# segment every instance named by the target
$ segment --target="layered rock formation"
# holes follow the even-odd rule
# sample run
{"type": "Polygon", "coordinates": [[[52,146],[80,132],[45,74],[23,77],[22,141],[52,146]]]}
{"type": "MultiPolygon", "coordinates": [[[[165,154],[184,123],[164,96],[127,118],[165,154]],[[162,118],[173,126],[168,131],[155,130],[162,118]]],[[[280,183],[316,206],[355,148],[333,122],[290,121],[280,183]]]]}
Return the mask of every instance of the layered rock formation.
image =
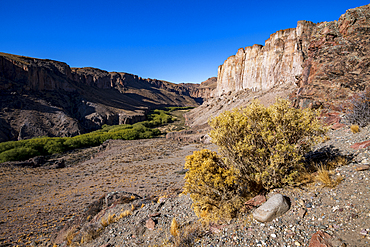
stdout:
{"type": "Polygon", "coordinates": [[[215,90],[217,86],[217,77],[211,77],[201,83],[202,84],[185,83],[178,84],[188,89],[189,91],[189,96],[190,96],[197,99],[206,100],[215,96],[215,90]]]}
{"type": "Polygon", "coordinates": [[[229,57],[218,69],[218,77],[217,96],[233,91],[239,91],[244,89],[263,90],[269,89],[277,85],[285,83],[295,83],[297,78],[302,72],[302,66],[304,59],[304,51],[308,46],[310,41],[310,37],[315,26],[312,22],[303,21],[299,21],[297,27],[279,31],[271,35],[269,39],[265,41],[265,46],[259,45],[252,45],[254,46],[239,49],[236,55],[229,57]]]}
{"type": "Polygon", "coordinates": [[[130,124],[144,120],[146,112],[151,109],[167,106],[197,106],[203,99],[191,96],[192,85],[184,86],[154,79],[144,79],[138,76],[126,73],[110,72],[94,68],[70,68],[66,63],[50,60],[32,58],[0,53],[0,141],[24,139],[42,135],[51,136],[71,136],[93,130],[104,124],[130,124]]]}
{"type": "Polygon", "coordinates": [[[290,96],[294,101],[297,107],[315,107],[322,106],[334,110],[345,110],[353,95],[363,90],[370,85],[370,5],[366,5],[358,8],[348,10],[340,17],[338,21],[317,23],[311,35],[309,46],[305,50],[305,58],[302,65],[303,70],[297,81],[298,90],[290,96]]]}
{"type": "Polygon", "coordinates": [[[370,5],[348,10],[340,17],[338,21],[324,22],[316,24],[306,21],[299,21],[296,28],[279,31],[271,35],[264,46],[258,45],[239,49],[236,55],[229,57],[223,65],[219,66],[216,95],[220,96],[229,92],[237,92],[245,89],[260,90],[267,90],[285,83],[298,85],[299,89],[291,95],[291,99],[295,101],[295,106],[306,107],[323,105],[337,110],[340,104],[351,98],[353,94],[364,89],[369,82],[369,61],[370,57],[368,52],[370,48],[369,38],[370,32],[370,5]]]}

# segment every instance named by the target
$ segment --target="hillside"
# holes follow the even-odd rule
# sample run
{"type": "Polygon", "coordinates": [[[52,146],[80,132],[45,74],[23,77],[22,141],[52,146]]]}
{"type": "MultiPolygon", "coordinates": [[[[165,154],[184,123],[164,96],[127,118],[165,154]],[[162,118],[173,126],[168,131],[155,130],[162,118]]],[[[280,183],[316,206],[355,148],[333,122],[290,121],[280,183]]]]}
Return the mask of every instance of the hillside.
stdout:
{"type": "Polygon", "coordinates": [[[130,123],[145,120],[145,114],[151,109],[169,106],[196,106],[203,101],[203,95],[199,91],[196,84],[189,84],[185,86],[154,79],[144,79],[138,76],[126,73],[110,72],[94,68],[71,68],[63,62],[19,56],[10,54],[0,53],[0,141],[28,139],[37,136],[72,136],[93,130],[104,124],[113,124],[130,123]]]}

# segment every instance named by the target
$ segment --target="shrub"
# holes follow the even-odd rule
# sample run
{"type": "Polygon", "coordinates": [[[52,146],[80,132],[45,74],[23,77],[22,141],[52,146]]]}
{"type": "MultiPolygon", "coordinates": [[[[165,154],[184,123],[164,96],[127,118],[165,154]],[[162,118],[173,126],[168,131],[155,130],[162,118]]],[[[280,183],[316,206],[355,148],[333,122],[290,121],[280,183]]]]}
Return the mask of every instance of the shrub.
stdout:
{"type": "Polygon", "coordinates": [[[304,110],[292,108],[290,102],[286,100],[279,99],[275,104],[266,108],[257,101],[253,101],[249,106],[243,109],[236,109],[232,111],[227,111],[209,121],[210,126],[213,128],[210,134],[213,142],[218,145],[220,154],[226,158],[226,165],[234,168],[237,173],[238,179],[243,181],[249,192],[253,192],[260,186],[267,190],[287,184],[291,184],[303,168],[302,160],[304,154],[308,152],[315,142],[319,141],[326,130],[317,118],[319,112],[309,109],[304,110]]]}
{"type": "Polygon", "coordinates": [[[40,155],[40,153],[35,149],[27,147],[17,147],[0,153],[0,162],[13,161],[22,160],[26,160],[35,156],[40,155]]]}
{"type": "Polygon", "coordinates": [[[351,128],[352,133],[355,133],[353,134],[360,132],[359,126],[357,125],[351,125],[350,130],[351,128]]]}
{"type": "Polygon", "coordinates": [[[351,104],[348,109],[346,113],[346,117],[350,124],[355,124],[360,126],[361,127],[367,126],[370,122],[370,89],[368,89],[356,95],[351,101],[351,104]]]}
{"type": "Polygon", "coordinates": [[[191,155],[186,157],[185,169],[189,169],[185,176],[184,194],[190,193],[193,202],[192,206],[197,216],[204,222],[215,221],[224,218],[228,219],[234,217],[237,211],[241,206],[243,201],[242,195],[238,194],[237,178],[232,167],[227,167],[221,158],[216,153],[206,149],[200,151],[196,151],[191,155]]]}

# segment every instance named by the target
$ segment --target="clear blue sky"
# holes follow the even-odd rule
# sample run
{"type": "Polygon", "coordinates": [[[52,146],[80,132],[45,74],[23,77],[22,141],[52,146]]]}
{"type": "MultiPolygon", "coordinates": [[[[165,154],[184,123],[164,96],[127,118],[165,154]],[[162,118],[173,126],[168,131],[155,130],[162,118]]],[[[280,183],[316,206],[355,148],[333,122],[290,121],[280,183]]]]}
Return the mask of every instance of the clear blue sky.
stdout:
{"type": "Polygon", "coordinates": [[[317,22],[337,20],[347,9],[365,5],[370,2],[357,0],[319,1],[245,1],[159,0],[146,1],[136,0],[74,1],[66,0],[23,0],[0,0],[0,52],[63,61],[73,67],[94,67],[109,71],[127,72],[146,78],[153,78],[176,82],[200,82],[217,75],[217,68],[230,56],[236,53],[238,48],[256,44],[263,44],[270,34],[282,29],[296,27],[297,20],[306,20],[317,22]]]}

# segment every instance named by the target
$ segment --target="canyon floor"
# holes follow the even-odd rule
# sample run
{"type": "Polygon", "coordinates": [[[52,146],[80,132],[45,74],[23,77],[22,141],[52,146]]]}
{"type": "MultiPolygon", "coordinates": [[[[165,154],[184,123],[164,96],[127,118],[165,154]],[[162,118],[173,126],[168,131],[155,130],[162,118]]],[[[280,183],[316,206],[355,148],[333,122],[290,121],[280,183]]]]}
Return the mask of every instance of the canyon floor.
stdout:
{"type": "MultiPolygon", "coordinates": [[[[188,225],[196,225],[197,219],[191,208],[191,201],[188,196],[179,196],[183,183],[185,157],[194,151],[205,148],[216,150],[216,146],[209,144],[192,144],[169,140],[164,138],[128,141],[118,140],[110,140],[99,147],[77,150],[64,155],[52,157],[53,160],[64,159],[65,167],[57,169],[48,163],[40,167],[20,167],[4,163],[0,167],[0,246],[51,246],[56,242],[55,234],[83,215],[88,205],[117,191],[137,196],[131,202],[108,205],[89,222],[99,224],[102,219],[114,214],[118,214],[136,205],[133,213],[107,226],[94,241],[80,245],[93,246],[153,246],[174,241],[169,231],[171,221],[175,216],[183,230],[188,225]],[[148,219],[153,220],[154,226],[147,226],[148,219]]],[[[341,184],[332,189],[322,187],[319,182],[303,187],[276,189],[272,194],[278,192],[289,197],[291,201],[291,209],[276,221],[264,224],[252,220],[249,213],[224,225],[206,229],[200,227],[197,231],[199,235],[190,240],[192,246],[306,246],[314,232],[321,230],[339,238],[348,246],[367,246],[370,242],[370,170],[358,171],[357,166],[369,164],[370,158],[369,148],[356,150],[351,148],[352,144],[369,140],[370,128],[363,128],[358,134],[353,134],[348,127],[329,132],[329,140],[317,146],[316,149],[325,148],[352,157],[348,165],[337,168],[335,172],[344,178],[341,184]]],[[[60,238],[59,246],[67,245],[60,238]]]]}

